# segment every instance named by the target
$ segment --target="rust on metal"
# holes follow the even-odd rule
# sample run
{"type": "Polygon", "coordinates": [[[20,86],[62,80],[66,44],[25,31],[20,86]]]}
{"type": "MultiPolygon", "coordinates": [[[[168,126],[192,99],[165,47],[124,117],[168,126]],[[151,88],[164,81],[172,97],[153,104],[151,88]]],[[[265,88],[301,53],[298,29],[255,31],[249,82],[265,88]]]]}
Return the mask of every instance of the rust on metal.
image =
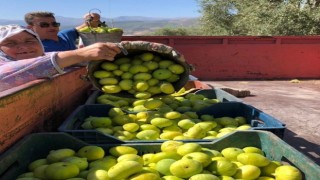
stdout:
{"type": "Polygon", "coordinates": [[[86,68],[80,68],[50,80],[42,80],[29,83],[21,87],[13,89],[4,93],[0,94],[0,112],[1,116],[0,121],[1,124],[0,129],[0,152],[4,151],[7,148],[19,139],[32,132],[45,131],[54,131],[58,126],[76,107],[82,103],[84,103],[88,96],[88,93],[92,86],[91,83],[80,79],[80,76],[86,73],[86,68]]]}

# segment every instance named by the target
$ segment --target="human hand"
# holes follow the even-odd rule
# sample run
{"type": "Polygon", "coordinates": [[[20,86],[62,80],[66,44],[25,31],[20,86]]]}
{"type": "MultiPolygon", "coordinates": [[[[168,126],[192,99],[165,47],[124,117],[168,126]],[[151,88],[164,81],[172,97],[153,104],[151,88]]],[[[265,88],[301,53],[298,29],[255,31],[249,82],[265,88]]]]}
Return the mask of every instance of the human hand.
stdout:
{"type": "Polygon", "coordinates": [[[88,25],[94,28],[99,26],[101,23],[100,19],[100,15],[97,13],[88,13],[83,16],[85,17],[83,17],[87,25],[88,25]]]}
{"type": "Polygon", "coordinates": [[[100,60],[106,60],[113,61],[115,56],[119,53],[122,52],[116,43],[104,43],[100,42],[85,47],[70,51],[62,51],[57,53],[55,57],[55,60],[57,64],[60,68],[64,68],[75,64],[91,61],[100,60]]]}
{"type": "Polygon", "coordinates": [[[95,43],[91,45],[75,50],[77,55],[83,60],[86,61],[100,60],[104,59],[108,60],[113,61],[115,56],[119,53],[121,52],[121,51],[117,44],[113,43],[104,43],[98,42],[100,43],[95,43]]]}
{"type": "Polygon", "coordinates": [[[100,15],[97,13],[88,13],[83,16],[83,17],[87,22],[87,20],[94,21],[100,21],[100,15]]]}

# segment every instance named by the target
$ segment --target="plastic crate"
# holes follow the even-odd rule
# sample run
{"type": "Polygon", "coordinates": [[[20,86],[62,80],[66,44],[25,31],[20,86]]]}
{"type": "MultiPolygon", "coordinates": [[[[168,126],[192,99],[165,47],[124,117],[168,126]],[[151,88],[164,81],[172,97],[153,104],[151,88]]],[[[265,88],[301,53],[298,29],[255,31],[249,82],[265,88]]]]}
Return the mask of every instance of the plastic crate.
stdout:
{"type": "MultiPolygon", "coordinates": [[[[77,108],[61,125],[58,129],[58,131],[68,133],[84,141],[92,144],[109,143],[145,143],[162,142],[166,140],[121,140],[111,135],[106,135],[95,130],[84,130],[81,125],[87,117],[92,116],[104,117],[108,116],[108,111],[114,106],[106,105],[82,105],[77,108]]],[[[221,117],[226,116],[233,117],[242,116],[246,118],[248,124],[251,124],[253,130],[266,130],[272,132],[281,138],[283,138],[285,127],[285,125],[276,119],[251,106],[242,103],[236,102],[228,102],[224,103],[218,103],[201,111],[197,112],[199,115],[204,114],[209,114],[215,117],[221,117]]],[[[212,141],[212,139],[194,139],[190,140],[183,140],[186,141],[200,141],[204,142],[208,141],[212,141]]]]}
{"type": "Polygon", "coordinates": [[[88,143],[94,144],[109,143],[124,143],[123,141],[113,136],[104,134],[96,130],[92,129],[86,130],[81,127],[81,125],[87,117],[92,116],[103,117],[107,117],[109,110],[114,107],[110,105],[99,105],[95,104],[97,105],[84,105],[80,106],[62,123],[58,129],[58,131],[68,133],[75,137],[84,141],[88,143]]]}
{"type": "Polygon", "coordinates": [[[242,100],[219,88],[214,88],[212,89],[201,89],[196,91],[195,94],[201,94],[205,96],[207,98],[213,99],[217,99],[221,102],[242,102],[242,100]]]}
{"type": "Polygon", "coordinates": [[[223,103],[218,103],[202,109],[196,113],[199,115],[206,114],[212,115],[216,118],[227,116],[232,117],[242,116],[246,118],[248,124],[251,124],[252,128],[250,129],[255,130],[263,130],[272,132],[280,138],[283,139],[284,135],[284,132],[286,128],[286,125],[279,120],[254,107],[250,105],[240,102],[227,102],[223,103]]]}
{"type": "MultiPolygon", "coordinates": [[[[204,147],[221,151],[223,148],[232,147],[243,148],[247,146],[254,146],[262,149],[270,160],[282,161],[284,163],[288,163],[300,169],[305,179],[310,180],[317,180],[320,176],[320,167],[307,157],[270,132],[262,131],[237,131],[214,142],[200,142],[198,143],[204,147]]],[[[76,150],[88,144],[69,135],[64,133],[59,133],[39,133],[30,135],[21,140],[5,152],[0,155],[0,179],[7,180],[13,180],[20,174],[27,172],[27,168],[28,164],[37,159],[46,157],[50,150],[54,150],[62,148],[70,148],[76,150]]],[[[107,151],[112,147],[119,145],[131,146],[137,149],[140,155],[147,153],[160,152],[160,143],[152,143],[150,144],[103,144],[99,145],[107,151]]]]}
{"type": "MultiPolygon", "coordinates": [[[[230,102],[228,101],[237,102],[242,102],[242,100],[230,94],[223,90],[218,88],[213,88],[215,89],[200,89],[195,91],[194,94],[201,94],[203,95],[207,98],[213,99],[217,99],[221,102],[230,102]]],[[[85,103],[86,104],[98,104],[96,101],[97,97],[98,97],[104,93],[100,91],[94,91],[88,98],[85,103]]]]}

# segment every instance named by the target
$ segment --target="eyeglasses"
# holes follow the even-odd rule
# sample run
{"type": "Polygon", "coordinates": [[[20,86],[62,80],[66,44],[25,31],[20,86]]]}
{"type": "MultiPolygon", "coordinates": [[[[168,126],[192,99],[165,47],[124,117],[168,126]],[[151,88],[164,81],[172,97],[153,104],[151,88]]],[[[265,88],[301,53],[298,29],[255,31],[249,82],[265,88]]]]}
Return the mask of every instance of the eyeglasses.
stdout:
{"type": "Polygon", "coordinates": [[[56,22],[46,23],[48,22],[39,22],[38,25],[42,28],[47,28],[51,25],[53,27],[60,27],[60,23],[56,22]]]}

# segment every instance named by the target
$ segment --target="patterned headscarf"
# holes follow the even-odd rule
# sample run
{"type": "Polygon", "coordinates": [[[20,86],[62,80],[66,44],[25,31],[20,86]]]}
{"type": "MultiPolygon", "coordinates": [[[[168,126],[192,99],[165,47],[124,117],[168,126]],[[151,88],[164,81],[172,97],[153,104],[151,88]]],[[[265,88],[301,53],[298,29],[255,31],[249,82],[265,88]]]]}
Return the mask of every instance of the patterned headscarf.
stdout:
{"type": "MultiPolygon", "coordinates": [[[[37,33],[36,33],[30,29],[27,28],[22,26],[13,24],[14,25],[6,25],[0,26],[0,43],[4,41],[6,39],[10,37],[20,33],[24,31],[25,31],[36,37],[40,44],[41,44],[43,52],[44,52],[44,48],[40,39],[40,38],[37,33]]],[[[2,51],[0,49],[0,57],[2,57],[6,59],[13,60],[15,60],[11,58],[2,51]]]]}

